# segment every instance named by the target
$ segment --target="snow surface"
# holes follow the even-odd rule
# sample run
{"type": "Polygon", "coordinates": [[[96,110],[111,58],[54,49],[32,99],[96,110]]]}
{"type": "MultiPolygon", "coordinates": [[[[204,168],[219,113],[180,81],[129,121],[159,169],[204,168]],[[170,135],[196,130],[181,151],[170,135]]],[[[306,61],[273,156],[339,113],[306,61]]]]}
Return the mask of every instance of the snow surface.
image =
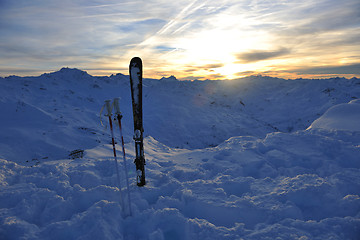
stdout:
{"type": "MultiPolygon", "coordinates": [[[[34,77],[14,77],[0,78],[0,239],[270,239],[360,239],[360,140],[359,117],[360,80],[339,78],[319,80],[298,79],[294,81],[258,76],[231,81],[178,81],[173,77],[161,80],[143,79],[144,123],[147,184],[143,189],[136,186],[134,164],[129,169],[133,216],[123,214],[116,185],[116,176],[109,128],[105,129],[100,125],[99,112],[104,100],[119,97],[123,115],[123,129],[128,163],[134,158],[133,129],[129,77],[121,74],[105,77],[93,77],[80,70],[64,68],[57,72],[34,77]],[[69,152],[77,149],[84,150],[84,157],[72,159],[69,152]]],[[[117,150],[121,150],[118,128],[116,126],[117,150]]],[[[125,184],[122,160],[120,175],[125,184]]]]}

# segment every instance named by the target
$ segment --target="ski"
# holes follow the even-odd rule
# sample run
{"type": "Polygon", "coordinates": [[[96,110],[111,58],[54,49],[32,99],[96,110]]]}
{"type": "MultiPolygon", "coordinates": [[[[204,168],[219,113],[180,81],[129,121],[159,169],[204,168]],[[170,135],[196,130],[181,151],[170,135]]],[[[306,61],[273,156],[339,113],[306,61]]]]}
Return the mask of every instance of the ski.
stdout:
{"type": "Polygon", "coordinates": [[[133,112],[134,128],[134,133],[135,147],[136,157],[134,162],[136,166],[137,178],[137,186],[143,186],[146,184],[145,177],[145,161],[143,143],[143,129],[142,106],[142,61],[139,57],[135,57],[131,59],[129,67],[131,92],[133,112]]]}

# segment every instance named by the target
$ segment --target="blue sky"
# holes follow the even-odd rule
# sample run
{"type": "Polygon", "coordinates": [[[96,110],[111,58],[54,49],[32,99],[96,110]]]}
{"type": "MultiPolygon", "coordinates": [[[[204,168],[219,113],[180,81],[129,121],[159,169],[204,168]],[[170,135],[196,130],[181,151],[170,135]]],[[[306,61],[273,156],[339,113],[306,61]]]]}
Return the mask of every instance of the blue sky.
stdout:
{"type": "Polygon", "coordinates": [[[85,70],[94,75],[109,75],[115,73],[127,73],[130,59],[135,56],[142,57],[144,64],[144,76],[158,78],[165,76],[174,75],[181,79],[232,79],[248,75],[258,74],[288,78],[342,76],[350,77],[355,76],[360,77],[360,0],[304,0],[300,1],[274,0],[258,0],[254,1],[224,0],[211,1],[189,0],[174,1],[156,0],[97,1],[93,0],[0,0],[0,76],[15,75],[35,75],[58,70],[62,67],[74,67],[85,70]]]}

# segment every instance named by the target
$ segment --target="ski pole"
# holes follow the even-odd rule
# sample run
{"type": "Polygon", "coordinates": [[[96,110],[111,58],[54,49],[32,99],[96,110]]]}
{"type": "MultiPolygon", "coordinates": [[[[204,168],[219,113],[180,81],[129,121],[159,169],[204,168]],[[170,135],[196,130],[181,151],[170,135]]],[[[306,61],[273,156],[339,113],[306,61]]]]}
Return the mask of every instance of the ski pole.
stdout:
{"type": "Polygon", "coordinates": [[[128,199],[129,209],[130,216],[132,215],[131,202],[130,197],[130,193],[128,175],[127,166],[125,149],[124,145],[124,141],[123,137],[122,128],[121,122],[122,116],[120,109],[119,102],[119,98],[115,98],[114,101],[114,105],[115,113],[117,117],[118,121],[120,134],[122,145],[123,158],[124,164],[124,168],[126,180],[127,188],[128,199]]]}
{"type": "MultiPolygon", "coordinates": [[[[117,182],[119,190],[121,203],[122,207],[124,208],[124,202],[121,189],[122,189],[121,184],[119,172],[118,167],[118,163],[116,153],[115,143],[113,129],[111,115],[112,117],[112,109],[111,100],[105,100],[105,106],[107,110],[107,114],[104,116],[108,116],[112,140],[113,151],[115,162],[115,166],[117,178],[117,182]]],[[[124,209],[122,210],[124,211],[124,209]]]]}

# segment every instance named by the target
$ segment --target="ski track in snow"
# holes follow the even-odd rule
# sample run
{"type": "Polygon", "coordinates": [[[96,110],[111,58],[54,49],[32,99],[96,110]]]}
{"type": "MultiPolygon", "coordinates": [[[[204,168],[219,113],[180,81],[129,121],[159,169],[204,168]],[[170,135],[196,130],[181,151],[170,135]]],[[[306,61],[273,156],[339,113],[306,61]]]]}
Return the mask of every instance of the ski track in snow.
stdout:
{"type": "MultiPolygon", "coordinates": [[[[122,110],[128,163],[134,159],[134,144],[132,140],[132,122],[129,80],[127,76],[94,77],[75,69],[63,69],[58,72],[30,78],[11,77],[0,80],[1,131],[0,146],[0,239],[299,239],[360,239],[360,137],[358,112],[360,89],[359,79],[300,80],[288,81],[264,77],[254,77],[233,81],[179,82],[172,78],[159,80],[144,79],[144,118],[147,185],[138,189],[135,180],[135,166],[128,164],[133,215],[129,217],[122,213],[116,181],[109,130],[100,126],[98,113],[105,99],[120,97],[122,110]],[[84,158],[69,159],[68,154],[75,149],[84,149],[84,158]]],[[[125,187],[125,180],[121,161],[120,172],[125,187]]],[[[121,150],[119,141],[117,151],[121,150]]]]}

